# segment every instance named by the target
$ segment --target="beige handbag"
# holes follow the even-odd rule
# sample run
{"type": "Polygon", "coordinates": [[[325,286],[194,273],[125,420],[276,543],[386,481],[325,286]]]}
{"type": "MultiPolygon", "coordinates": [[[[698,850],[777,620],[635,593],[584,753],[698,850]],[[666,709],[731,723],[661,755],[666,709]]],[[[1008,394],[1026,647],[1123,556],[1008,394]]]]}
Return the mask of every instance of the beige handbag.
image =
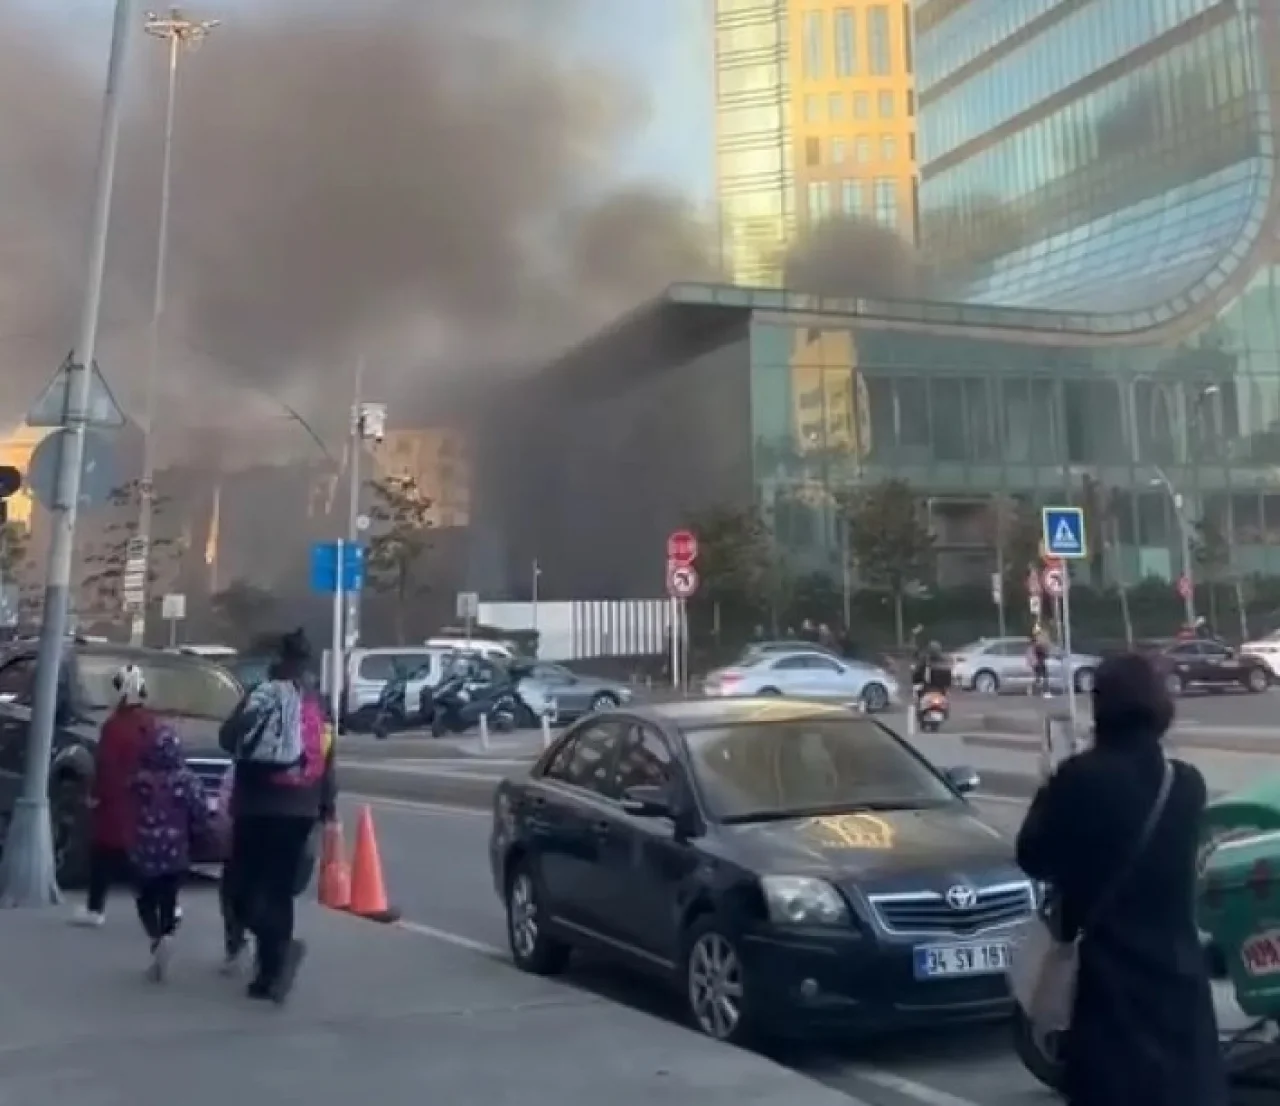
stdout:
{"type": "Polygon", "coordinates": [[[1011,993],[1031,1024],[1043,1033],[1062,1032],[1070,1027],[1075,1002],[1079,962],[1079,947],[1088,929],[1103,913],[1134,869],[1145,851],[1166,807],[1174,777],[1173,766],[1166,759],[1159,792],[1128,857],[1096,902],[1086,922],[1072,938],[1065,939],[1055,932],[1052,915],[1044,910],[1038,912],[1025,924],[1012,949],[1008,977],[1011,993]]]}

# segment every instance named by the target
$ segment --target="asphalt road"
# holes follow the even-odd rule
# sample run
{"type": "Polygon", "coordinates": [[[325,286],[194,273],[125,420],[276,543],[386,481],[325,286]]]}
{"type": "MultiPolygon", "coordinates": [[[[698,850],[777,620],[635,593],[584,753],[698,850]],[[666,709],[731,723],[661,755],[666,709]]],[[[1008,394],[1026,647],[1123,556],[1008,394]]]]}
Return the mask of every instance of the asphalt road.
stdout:
{"type": "MultiPolygon", "coordinates": [[[[1218,726],[1227,728],[1246,727],[1275,728],[1280,737],[1280,687],[1275,687],[1259,695],[1233,690],[1221,693],[1190,693],[1177,701],[1177,723],[1207,728],[1218,726]]],[[[953,696],[953,710],[957,728],[963,727],[964,720],[976,720],[993,713],[1034,716],[1043,709],[1044,702],[1023,694],[991,696],[962,691],[953,696]]],[[[1065,709],[1065,700],[1059,696],[1048,702],[1054,709],[1065,709]]],[[[1076,700],[1080,707],[1087,710],[1089,698],[1080,695],[1076,700]]]]}
{"type": "MultiPolygon", "coordinates": [[[[490,882],[487,857],[488,813],[400,800],[373,800],[379,844],[390,894],[410,929],[483,956],[506,959],[503,911],[490,882]]],[[[778,1058],[832,1087],[855,1094],[878,1106],[1027,1106],[1042,1103],[1045,1097],[1009,1052],[1002,1027],[916,1034],[904,1038],[817,1054],[789,1055],[778,1058]]],[[[675,1000],[649,984],[598,963],[579,962],[565,982],[667,1019],[680,1018],[675,1000]]],[[[982,803],[983,811],[997,827],[1013,831],[1022,812],[1019,803],[982,803]]]]}

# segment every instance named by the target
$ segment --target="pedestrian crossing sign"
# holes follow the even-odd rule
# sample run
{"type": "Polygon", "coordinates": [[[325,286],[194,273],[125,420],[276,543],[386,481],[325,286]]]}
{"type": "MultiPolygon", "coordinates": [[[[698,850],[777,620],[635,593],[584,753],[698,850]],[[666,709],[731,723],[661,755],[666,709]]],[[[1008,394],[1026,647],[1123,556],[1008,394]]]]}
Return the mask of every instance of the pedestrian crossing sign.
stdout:
{"type": "Polygon", "coordinates": [[[1056,506],[1042,508],[1042,539],[1044,552],[1051,557],[1066,559],[1081,559],[1088,556],[1083,510],[1077,507],[1056,506]]]}

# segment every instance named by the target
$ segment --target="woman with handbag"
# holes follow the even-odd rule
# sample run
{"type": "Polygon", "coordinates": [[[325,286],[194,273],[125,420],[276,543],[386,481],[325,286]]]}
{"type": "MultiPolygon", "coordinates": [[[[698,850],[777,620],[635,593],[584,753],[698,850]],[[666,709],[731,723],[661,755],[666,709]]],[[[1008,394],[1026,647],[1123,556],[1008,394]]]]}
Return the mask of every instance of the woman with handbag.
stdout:
{"type": "Polygon", "coordinates": [[[1194,766],[1166,758],[1160,742],[1173,720],[1174,706],[1158,673],[1144,657],[1130,654],[1107,659],[1097,670],[1093,694],[1095,734],[1092,748],[1063,762],[1035,796],[1017,840],[1018,862],[1028,875],[1048,885],[1054,898],[1053,925],[1035,924],[1014,966],[1012,984],[1027,1019],[1061,1034],[1064,1065],[1062,1090],[1071,1106],[1227,1106],[1227,1090],[1209,978],[1194,914],[1198,830],[1207,799],[1205,780],[1194,766]]]}

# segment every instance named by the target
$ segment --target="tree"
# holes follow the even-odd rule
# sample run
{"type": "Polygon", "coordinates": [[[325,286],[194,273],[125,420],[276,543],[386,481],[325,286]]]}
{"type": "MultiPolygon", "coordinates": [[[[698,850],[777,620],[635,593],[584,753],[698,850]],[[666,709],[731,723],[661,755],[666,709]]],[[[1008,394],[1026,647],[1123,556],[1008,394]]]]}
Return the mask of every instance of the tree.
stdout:
{"type": "Polygon", "coordinates": [[[1193,524],[1190,544],[1193,560],[1199,577],[1204,583],[1208,599],[1210,625],[1217,631],[1217,585],[1225,581],[1230,573],[1232,552],[1230,544],[1222,530],[1213,520],[1201,519],[1193,524]]]}
{"type": "Polygon", "coordinates": [[[773,537],[759,510],[722,507],[708,510],[689,519],[687,524],[698,540],[697,568],[700,580],[699,589],[690,604],[696,612],[711,612],[713,620],[718,607],[718,617],[739,627],[762,616],[765,602],[773,597],[777,591],[773,537]]]}
{"type": "MultiPolygon", "coordinates": [[[[99,540],[91,544],[82,562],[84,571],[80,584],[81,591],[88,593],[87,609],[79,612],[89,620],[111,620],[123,609],[123,578],[130,542],[137,533],[140,482],[135,480],[120,486],[111,492],[107,507],[117,513],[117,518],[106,526],[99,540]]],[[[160,580],[168,578],[181,552],[177,540],[158,531],[171,501],[167,496],[156,496],[152,505],[152,521],[148,573],[148,591],[160,580]]]]}
{"type": "Polygon", "coordinates": [[[246,647],[255,652],[254,645],[267,635],[280,632],[282,623],[279,600],[272,592],[241,580],[234,580],[224,589],[211,598],[211,608],[217,622],[219,638],[238,647],[246,647]]]}
{"type": "Polygon", "coordinates": [[[1040,558],[1041,520],[1039,511],[1035,504],[1023,496],[998,496],[993,500],[989,509],[989,538],[997,553],[997,570],[1001,575],[1006,607],[1016,598],[1027,599],[1026,582],[1030,571],[1038,567],[1040,558]]]}
{"type": "Polygon", "coordinates": [[[403,643],[405,635],[405,606],[407,601],[430,590],[425,579],[425,557],[431,548],[431,500],[422,494],[412,475],[392,475],[368,483],[375,499],[370,514],[372,527],[369,545],[367,568],[371,585],[377,590],[391,594],[395,600],[395,623],[398,641],[403,643]]]}
{"type": "Polygon", "coordinates": [[[29,532],[25,526],[15,521],[0,522],[0,582],[7,585],[20,582],[26,569],[29,550],[29,532]]]}
{"type": "Polygon", "coordinates": [[[889,593],[894,603],[897,641],[901,645],[905,639],[905,618],[904,603],[910,587],[927,575],[932,565],[934,538],[926,524],[911,486],[903,480],[890,479],[855,492],[843,504],[848,527],[850,553],[862,579],[870,587],[889,593]]]}

